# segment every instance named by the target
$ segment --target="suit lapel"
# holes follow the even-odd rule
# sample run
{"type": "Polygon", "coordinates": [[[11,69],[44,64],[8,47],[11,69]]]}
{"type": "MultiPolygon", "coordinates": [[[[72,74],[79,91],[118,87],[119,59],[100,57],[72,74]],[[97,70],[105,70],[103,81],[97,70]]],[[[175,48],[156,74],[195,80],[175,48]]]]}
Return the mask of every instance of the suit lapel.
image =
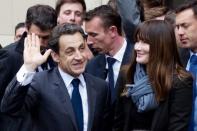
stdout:
{"type": "Polygon", "coordinates": [[[127,44],[125,52],[123,58],[121,66],[127,64],[131,61],[132,52],[133,50],[133,45],[134,47],[133,43],[129,43],[127,40],[127,44]]]}
{"type": "Polygon", "coordinates": [[[78,130],[77,128],[77,124],[76,122],[74,113],[72,105],[68,91],[59,72],[57,67],[53,70],[55,70],[54,73],[55,71],[53,78],[54,82],[54,86],[55,92],[59,98],[62,103],[62,107],[66,109],[65,110],[70,116],[71,120],[73,123],[76,129],[77,130],[78,130]]]}
{"type": "Polygon", "coordinates": [[[97,97],[95,89],[92,87],[94,87],[94,83],[91,81],[90,77],[86,76],[88,75],[84,73],[84,77],[86,82],[87,95],[88,99],[88,113],[89,111],[88,116],[88,131],[91,131],[92,126],[94,119],[95,110],[96,100],[96,95],[97,97]]]}
{"type": "Polygon", "coordinates": [[[181,48],[179,48],[179,54],[181,62],[182,63],[184,67],[186,67],[189,59],[190,57],[190,53],[189,49],[181,48]]]}
{"type": "MultiPolygon", "coordinates": [[[[132,52],[133,48],[133,43],[129,43],[127,40],[127,45],[123,58],[121,65],[121,67],[122,67],[127,64],[131,61],[132,52]]],[[[119,85],[120,77],[120,71],[117,79],[116,86],[115,85],[116,90],[116,92],[119,85]]],[[[120,70],[121,72],[121,69],[120,70]]]]}

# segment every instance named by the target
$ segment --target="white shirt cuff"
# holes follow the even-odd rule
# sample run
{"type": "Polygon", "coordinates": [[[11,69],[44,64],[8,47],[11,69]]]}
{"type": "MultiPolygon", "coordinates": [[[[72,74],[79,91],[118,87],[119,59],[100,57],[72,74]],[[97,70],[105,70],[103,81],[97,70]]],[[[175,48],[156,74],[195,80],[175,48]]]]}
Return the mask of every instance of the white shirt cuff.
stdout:
{"type": "Polygon", "coordinates": [[[22,65],[22,66],[18,72],[17,71],[16,77],[17,81],[23,86],[25,86],[29,84],[29,82],[30,84],[36,72],[35,71],[33,72],[28,71],[24,65],[22,65]]]}

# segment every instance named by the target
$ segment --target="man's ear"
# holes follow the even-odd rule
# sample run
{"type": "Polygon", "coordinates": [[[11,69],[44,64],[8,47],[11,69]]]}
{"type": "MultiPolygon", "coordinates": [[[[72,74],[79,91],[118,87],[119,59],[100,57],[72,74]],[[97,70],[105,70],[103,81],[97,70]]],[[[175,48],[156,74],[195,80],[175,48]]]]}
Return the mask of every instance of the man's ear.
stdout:
{"type": "Polygon", "coordinates": [[[55,53],[57,52],[52,51],[51,54],[52,57],[55,62],[59,63],[59,54],[55,53]]]}
{"type": "Polygon", "coordinates": [[[110,26],[108,30],[109,30],[112,37],[115,37],[117,34],[118,33],[117,28],[116,26],[110,26]]]}

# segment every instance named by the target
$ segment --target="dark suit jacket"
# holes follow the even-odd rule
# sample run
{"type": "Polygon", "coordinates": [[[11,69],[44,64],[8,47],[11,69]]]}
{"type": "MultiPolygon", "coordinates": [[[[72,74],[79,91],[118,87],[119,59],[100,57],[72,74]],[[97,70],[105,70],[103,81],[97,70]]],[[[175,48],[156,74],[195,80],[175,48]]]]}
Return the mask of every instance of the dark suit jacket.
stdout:
{"type": "MultiPolygon", "coordinates": [[[[105,80],[107,75],[106,64],[106,59],[104,54],[99,54],[99,55],[95,57],[91,60],[89,62],[86,67],[86,72],[91,74],[95,76],[105,80]]],[[[127,64],[131,61],[132,52],[133,48],[133,43],[131,43],[127,42],[127,46],[125,51],[121,65],[121,67],[127,64]]],[[[120,79],[119,75],[116,83],[115,88],[116,93],[115,94],[117,93],[117,88],[119,87],[120,79]]]]}
{"type": "MultiPolygon", "coordinates": [[[[1,108],[2,111],[13,115],[25,114],[26,110],[27,111],[31,112],[33,127],[32,125],[34,131],[77,131],[77,128],[73,110],[69,95],[62,78],[61,77],[57,68],[48,71],[44,71],[36,74],[33,81],[32,81],[31,85],[26,86],[22,86],[15,80],[12,81],[6,90],[5,96],[2,101],[1,108]]],[[[88,74],[84,74],[84,76],[86,83],[88,99],[89,112],[88,131],[108,131],[107,125],[108,117],[108,106],[110,99],[109,89],[107,86],[106,82],[98,78],[92,76],[88,74]]]]}
{"type": "MultiPolygon", "coordinates": [[[[24,38],[25,38],[27,34],[25,32],[22,37],[18,42],[14,43],[11,44],[1,49],[0,50],[0,101],[1,101],[4,94],[5,90],[7,86],[11,81],[14,77],[24,62],[23,59],[24,42],[24,38]]],[[[0,112],[0,127],[1,131],[26,131],[30,129],[26,129],[26,126],[30,118],[14,117],[10,116],[0,112]],[[23,122],[21,122],[24,120],[24,119],[26,120],[23,122]],[[23,123],[24,125],[20,125],[23,123]],[[26,124],[24,123],[25,122],[26,122],[26,124]]],[[[54,67],[56,65],[53,63],[51,58],[50,57],[47,61],[49,64],[50,62],[50,67],[54,67]]]]}
{"type": "MultiPolygon", "coordinates": [[[[1,101],[4,94],[6,88],[9,83],[13,78],[16,74],[22,65],[23,63],[23,51],[24,45],[23,47],[24,40],[24,36],[22,39],[15,43],[13,43],[1,49],[0,50],[0,101],[1,101]]],[[[1,112],[0,113],[0,127],[1,131],[18,131],[20,126],[22,126],[21,123],[21,122],[23,118],[21,117],[12,117],[1,112]]],[[[27,118],[26,121],[28,121],[27,118]]],[[[22,131],[21,129],[20,131],[22,131]]]]}
{"type": "Polygon", "coordinates": [[[183,48],[179,48],[179,54],[181,62],[185,68],[187,65],[187,63],[190,57],[190,53],[189,49],[183,48]]]}
{"type": "MultiPolygon", "coordinates": [[[[192,107],[192,83],[193,81],[191,77],[181,79],[176,76],[174,76],[173,81],[172,88],[169,93],[168,98],[164,101],[160,103],[158,108],[154,110],[142,113],[138,113],[134,103],[132,102],[131,98],[125,97],[127,96],[118,98],[116,107],[115,112],[115,121],[113,129],[113,131],[129,131],[133,129],[133,128],[144,129],[151,129],[151,131],[187,131],[190,119],[192,107]]],[[[125,83],[124,79],[123,77],[122,82],[125,83]]],[[[122,89],[120,89],[121,93],[122,89]]]]}
{"type": "Polygon", "coordinates": [[[13,78],[16,74],[22,65],[23,63],[23,54],[24,44],[23,46],[24,41],[23,40],[25,39],[21,39],[21,40],[15,43],[13,43],[0,50],[0,102],[4,94],[4,92],[6,88],[9,83],[13,78]]]}

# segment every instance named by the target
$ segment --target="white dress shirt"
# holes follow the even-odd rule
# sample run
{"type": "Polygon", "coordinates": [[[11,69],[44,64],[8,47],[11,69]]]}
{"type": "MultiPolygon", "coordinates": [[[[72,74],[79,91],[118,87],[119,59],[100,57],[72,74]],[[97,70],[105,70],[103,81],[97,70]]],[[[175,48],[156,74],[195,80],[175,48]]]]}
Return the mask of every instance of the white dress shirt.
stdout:
{"type": "MultiPolygon", "coordinates": [[[[119,73],[122,62],[126,48],[127,44],[127,42],[124,38],[124,42],[123,45],[120,49],[113,57],[115,60],[116,58],[116,61],[113,65],[114,79],[114,87],[115,87],[119,73]]],[[[106,60],[107,65],[106,63],[106,69],[108,69],[108,64],[106,60]]],[[[106,58],[111,56],[106,55],[106,58]]],[[[106,81],[108,81],[108,77],[107,76],[106,81]]]]}
{"type": "MultiPolygon", "coordinates": [[[[83,120],[84,124],[83,128],[84,127],[83,131],[87,131],[88,123],[88,105],[87,90],[85,80],[82,74],[77,78],[80,80],[79,88],[79,92],[81,96],[82,101],[83,115],[83,120]]],[[[64,72],[59,68],[57,69],[59,70],[61,77],[62,77],[64,82],[69,94],[69,95],[71,99],[72,95],[73,87],[71,83],[74,78],[75,80],[75,78],[68,74],[64,72]]]]}

